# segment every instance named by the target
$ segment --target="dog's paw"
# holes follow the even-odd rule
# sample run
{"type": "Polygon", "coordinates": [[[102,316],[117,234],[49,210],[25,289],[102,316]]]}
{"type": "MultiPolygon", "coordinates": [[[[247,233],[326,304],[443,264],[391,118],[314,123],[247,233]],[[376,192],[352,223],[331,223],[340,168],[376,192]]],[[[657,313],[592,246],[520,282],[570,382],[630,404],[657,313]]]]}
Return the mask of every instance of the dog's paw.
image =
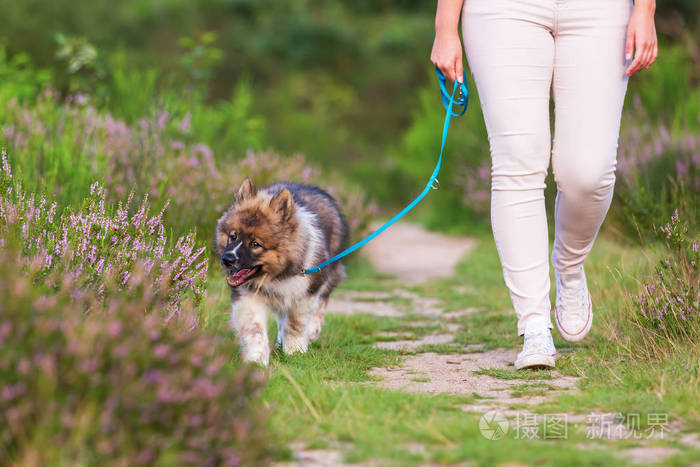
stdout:
{"type": "Polygon", "coordinates": [[[320,336],[321,331],[324,323],[324,314],[326,303],[324,302],[319,308],[311,317],[308,324],[307,332],[310,342],[316,341],[320,336]]]}
{"type": "Polygon", "coordinates": [[[269,363],[270,352],[268,348],[257,347],[255,348],[242,348],[242,358],[245,363],[253,363],[261,365],[266,367],[269,363]]]}
{"type": "Polygon", "coordinates": [[[284,337],[283,344],[282,343],[283,351],[287,354],[302,353],[306,353],[308,349],[308,344],[309,340],[305,336],[288,335],[284,337]]]}
{"type": "Polygon", "coordinates": [[[310,326],[308,331],[309,337],[309,341],[312,342],[316,341],[320,336],[321,330],[321,326],[312,326],[314,325],[310,326]]]}
{"type": "Polygon", "coordinates": [[[309,341],[312,342],[316,341],[319,337],[322,329],[322,325],[323,325],[322,321],[313,320],[309,323],[308,332],[309,341]]]}

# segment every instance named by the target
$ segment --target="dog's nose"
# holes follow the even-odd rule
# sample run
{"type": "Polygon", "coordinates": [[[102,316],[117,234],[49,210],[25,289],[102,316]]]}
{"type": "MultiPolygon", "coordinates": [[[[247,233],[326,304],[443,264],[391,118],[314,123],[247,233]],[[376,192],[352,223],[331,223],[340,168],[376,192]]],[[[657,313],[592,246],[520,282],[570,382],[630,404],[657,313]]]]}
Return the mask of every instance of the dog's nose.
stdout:
{"type": "Polygon", "coordinates": [[[236,256],[233,252],[229,251],[227,251],[222,255],[221,259],[222,265],[229,268],[233,267],[237,260],[236,256]]]}

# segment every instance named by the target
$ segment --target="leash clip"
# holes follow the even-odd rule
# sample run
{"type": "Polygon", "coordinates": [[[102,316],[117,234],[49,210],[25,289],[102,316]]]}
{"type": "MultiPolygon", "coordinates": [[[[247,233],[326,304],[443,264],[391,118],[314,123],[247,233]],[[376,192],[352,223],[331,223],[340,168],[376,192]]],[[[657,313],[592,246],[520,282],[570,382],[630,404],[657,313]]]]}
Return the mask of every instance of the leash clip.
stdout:
{"type": "Polygon", "coordinates": [[[438,190],[440,187],[440,183],[438,179],[436,177],[431,185],[431,189],[436,190],[438,190]]]}

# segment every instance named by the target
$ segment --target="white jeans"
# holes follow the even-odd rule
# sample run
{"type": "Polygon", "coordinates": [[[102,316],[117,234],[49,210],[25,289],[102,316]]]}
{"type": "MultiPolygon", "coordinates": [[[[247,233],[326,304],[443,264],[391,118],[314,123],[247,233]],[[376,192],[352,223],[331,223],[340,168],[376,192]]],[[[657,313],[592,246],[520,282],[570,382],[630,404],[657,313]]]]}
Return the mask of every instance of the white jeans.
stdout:
{"type": "Polygon", "coordinates": [[[621,114],[627,83],[624,54],[626,28],[632,9],[631,0],[465,0],[462,24],[467,59],[477,87],[489,137],[492,165],[491,219],[495,242],[518,321],[518,333],[522,335],[526,329],[551,325],[549,292],[548,233],[544,199],[545,178],[549,165],[551,143],[549,109],[551,88],[555,106],[555,117],[552,162],[557,191],[555,214],[555,237],[552,258],[553,268],[564,274],[578,271],[590,250],[610,205],[614,186],[617,145],[621,114]]]}

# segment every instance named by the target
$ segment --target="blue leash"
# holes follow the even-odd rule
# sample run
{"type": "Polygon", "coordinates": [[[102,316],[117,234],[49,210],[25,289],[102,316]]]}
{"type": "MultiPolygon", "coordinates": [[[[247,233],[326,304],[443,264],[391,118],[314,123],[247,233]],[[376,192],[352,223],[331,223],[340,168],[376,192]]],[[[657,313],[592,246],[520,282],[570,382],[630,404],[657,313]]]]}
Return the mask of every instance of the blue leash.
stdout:
{"type": "Polygon", "coordinates": [[[397,214],[367,237],[344,250],[331,258],[316,266],[302,271],[306,275],[311,274],[319,271],[328,265],[338,260],[360,248],[372,240],[396,222],[415,207],[427,194],[430,190],[439,188],[439,180],[436,178],[440,170],[451,118],[461,116],[465,113],[468,103],[468,90],[466,84],[466,73],[463,69],[463,84],[455,81],[452,93],[448,93],[446,86],[447,79],[436,66],[436,71],[438,79],[442,101],[446,112],[443,128],[441,147],[437,163],[425,188],[413,201],[397,214]],[[454,105],[462,107],[458,113],[452,111],[454,105]],[[458,89],[461,95],[456,96],[458,89]]]}

